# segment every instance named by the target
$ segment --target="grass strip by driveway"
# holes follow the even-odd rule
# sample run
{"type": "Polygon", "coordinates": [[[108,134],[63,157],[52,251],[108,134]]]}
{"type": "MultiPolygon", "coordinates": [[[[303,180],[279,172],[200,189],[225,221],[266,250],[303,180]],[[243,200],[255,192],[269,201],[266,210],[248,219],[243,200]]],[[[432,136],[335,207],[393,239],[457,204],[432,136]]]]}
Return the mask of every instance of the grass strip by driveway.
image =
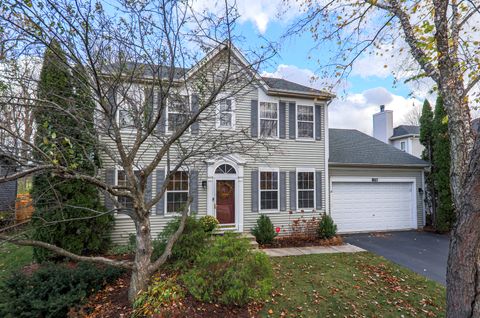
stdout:
{"type": "Polygon", "coordinates": [[[364,252],[358,253],[324,254],[271,258],[275,273],[275,290],[272,297],[266,304],[260,315],[264,317],[444,317],[445,305],[445,288],[439,284],[371,253],[364,252]]]}
{"type": "Polygon", "coordinates": [[[2,243],[0,246],[0,282],[12,271],[17,270],[26,265],[32,263],[32,257],[33,251],[31,247],[25,246],[18,246],[8,243],[2,243]]]}

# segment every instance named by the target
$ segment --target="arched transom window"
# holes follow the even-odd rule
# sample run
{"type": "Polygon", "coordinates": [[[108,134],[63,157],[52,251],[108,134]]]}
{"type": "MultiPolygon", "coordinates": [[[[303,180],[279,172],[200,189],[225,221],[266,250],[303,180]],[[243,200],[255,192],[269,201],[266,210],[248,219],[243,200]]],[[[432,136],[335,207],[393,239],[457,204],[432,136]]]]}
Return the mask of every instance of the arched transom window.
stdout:
{"type": "Polygon", "coordinates": [[[236,172],[235,168],[228,164],[222,164],[218,166],[215,171],[216,174],[235,174],[236,172]]]}

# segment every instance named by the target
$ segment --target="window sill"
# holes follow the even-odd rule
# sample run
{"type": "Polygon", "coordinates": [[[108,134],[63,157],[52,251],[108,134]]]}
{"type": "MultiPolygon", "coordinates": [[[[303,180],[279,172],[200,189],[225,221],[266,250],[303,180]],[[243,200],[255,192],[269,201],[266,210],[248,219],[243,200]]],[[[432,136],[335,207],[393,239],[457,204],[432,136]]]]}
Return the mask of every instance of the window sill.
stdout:
{"type": "MultiPolygon", "coordinates": [[[[318,141],[314,138],[298,138],[298,137],[294,140],[304,142],[315,142],[318,141]]],[[[317,140],[320,141],[322,140],[317,140]]]]}
{"type": "Polygon", "coordinates": [[[259,210],[258,213],[263,214],[276,214],[280,213],[280,210],[259,210]]]}

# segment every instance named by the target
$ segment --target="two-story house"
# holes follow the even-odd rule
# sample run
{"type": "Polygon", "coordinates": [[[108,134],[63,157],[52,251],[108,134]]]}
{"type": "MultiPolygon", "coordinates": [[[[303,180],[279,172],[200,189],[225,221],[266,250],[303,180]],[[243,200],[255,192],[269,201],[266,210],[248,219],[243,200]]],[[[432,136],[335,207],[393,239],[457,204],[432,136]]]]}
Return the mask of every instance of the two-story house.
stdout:
{"type": "MultiPolygon", "coordinates": [[[[329,93],[294,83],[283,79],[262,77],[255,73],[253,80],[240,91],[220,101],[214,117],[209,117],[192,126],[188,134],[193,140],[205,130],[210,134],[226,132],[247,132],[251,138],[264,141],[273,147],[256,157],[243,153],[213,154],[190,169],[188,173],[179,170],[170,181],[164,196],[154,207],[150,216],[152,235],[157,235],[186,201],[189,194],[195,198],[190,208],[200,215],[212,215],[218,219],[222,229],[248,233],[261,214],[268,215],[281,234],[288,233],[292,221],[301,217],[317,217],[322,213],[331,213],[341,232],[364,231],[416,228],[423,225],[423,202],[421,195],[425,162],[354,130],[328,130],[328,104],[334,96],[329,93]]],[[[219,48],[191,69],[177,72],[186,79],[198,68],[215,62],[224,50],[230,50],[236,61],[242,64],[245,59],[235,47],[226,46],[219,48]]],[[[113,238],[115,242],[124,242],[135,229],[129,217],[119,214],[116,218],[113,238]]],[[[170,102],[159,130],[166,134],[173,131],[178,114],[176,102],[170,102]]],[[[105,159],[105,179],[112,184],[121,185],[126,176],[109,159],[105,159]]],[[[164,184],[167,162],[162,162],[148,183],[150,193],[156,193],[164,184]]],[[[191,108],[198,107],[198,98],[192,95],[184,97],[184,104],[191,108]]],[[[153,147],[143,151],[144,158],[152,158],[158,150],[153,147]]],[[[128,122],[120,112],[118,120],[128,122]]]]}

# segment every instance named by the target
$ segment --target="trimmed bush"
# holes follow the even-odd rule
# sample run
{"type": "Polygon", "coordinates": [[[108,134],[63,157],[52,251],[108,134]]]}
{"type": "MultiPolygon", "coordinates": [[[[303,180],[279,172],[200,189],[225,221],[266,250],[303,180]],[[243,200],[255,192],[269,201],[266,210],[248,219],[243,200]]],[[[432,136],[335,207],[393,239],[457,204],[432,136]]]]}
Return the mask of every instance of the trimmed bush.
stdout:
{"type": "Polygon", "coordinates": [[[182,300],[185,295],[184,291],[174,278],[169,278],[165,279],[160,277],[154,277],[151,282],[147,291],[141,292],[135,300],[133,305],[134,309],[134,317],[149,317],[153,314],[160,314],[163,307],[168,306],[173,303],[182,300]]]}
{"type": "Polygon", "coordinates": [[[123,273],[123,270],[110,267],[102,268],[86,263],[81,263],[75,268],[69,268],[64,265],[54,265],[50,264],[45,267],[39,269],[30,276],[22,273],[16,273],[6,279],[0,286],[0,316],[8,318],[25,317],[66,317],[70,307],[80,304],[90,295],[102,288],[106,284],[115,280],[123,273]]]}
{"type": "MultiPolygon", "coordinates": [[[[209,235],[204,229],[200,222],[192,216],[188,216],[186,221],[184,230],[172,249],[172,254],[170,259],[177,268],[189,267],[199,254],[203,252],[205,249],[209,235]]],[[[159,258],[164,251],[168,239],[175,233],[179,226],[180,222],[180,218],[175,218],[166,225],[162,232],[158,234],[158,239],[153,243],[154,247],[154,251],[152,257],[154,260],[159,258]]]]}
{"type": "Polygon", "coordinates": [[[263,253],[253,251],[247,239],[240,238],[238,234],[231,233],[227,233],[223,236],[217,236],[212,242],[208,249],[197,257],[193,267],[181,277],[188,291],[197,299],[201,301],[212,302],[216,302],[227,304],[243,305],[251,301],[257,301],[267,299],[272,287],[273,271],[268,257],[263,253]]]}
{"type": "Polygon", "coordinates": [[[206,215],[207,216],[202,216],[199,220],[199,221],[203,228],[205,232],[211,232],[216,229],[217,225],[218,227],[219,222],[214,216],[206,215]]]}
{"type": "Polygon", "coordinates": [[[337,226],[334,222],[331,216],[327,214],[324,214],[319,223],[318,230],[318,237],[321,239],[329,239],[335,236],[337,231],[337,226]]]}
{"type": "Polygon", "coordinates": [[[274,228],[273,224],[268,216],[264,215],[261,215],[257,222],[256,226],[251,230],[251,233],[255,236],[256,240],[259,244],[271,244],[277,235],[274,228]]]}

